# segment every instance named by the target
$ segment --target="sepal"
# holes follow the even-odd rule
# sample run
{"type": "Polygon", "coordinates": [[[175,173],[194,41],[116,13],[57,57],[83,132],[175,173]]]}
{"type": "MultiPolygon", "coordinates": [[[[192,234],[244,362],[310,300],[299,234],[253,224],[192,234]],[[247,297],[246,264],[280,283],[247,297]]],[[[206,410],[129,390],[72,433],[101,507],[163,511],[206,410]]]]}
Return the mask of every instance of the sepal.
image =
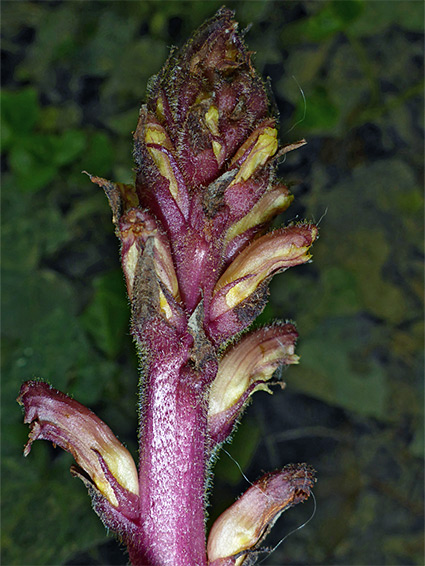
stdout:
{"type": "Polygon", "coordinates": [[[313,469],[303,464],[290,464],[282,469],[266,475],[256,482],[230,507],[218,517],[211,529],[208,540],[207,549],[209,566],[240,566],[253,563],[248,559],[259,552],[259,545],[282,513],[291,507],[306,500],[309,496],[315,481],[313,469]]]}

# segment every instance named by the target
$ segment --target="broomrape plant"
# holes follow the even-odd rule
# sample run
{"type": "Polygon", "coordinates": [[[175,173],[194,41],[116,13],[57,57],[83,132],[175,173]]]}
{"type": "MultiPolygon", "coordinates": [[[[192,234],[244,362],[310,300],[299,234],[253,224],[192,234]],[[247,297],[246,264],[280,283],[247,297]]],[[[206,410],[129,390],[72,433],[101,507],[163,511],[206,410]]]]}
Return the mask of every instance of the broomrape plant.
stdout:
{"type": "Polygon", "coordinates": [[[293,323],[278,323],[249,332],[245,332],[265,306],[270,279],[274,274],[310,260],[309,248],[317,236],[317,227],[304,221],[266,232],[273,218],[287,208],[294,197],[275,175],[277,162],[287,152],[304,144],[304,140],[279,148],[276,121],[272,114],[264,85],[254,68],[231,11],[223,9],[205,23],[180,52],[173,51],[161,72],[149,82],[147,102],[142,106],[134,137],[135,185],[124,185],[90,175],[91,181],[104,189],[111,205],[115,230],[121,244],[121,259],[131,306],[131,331],[141,359],[138,468],[132,457],[103,421],[86,407],[40,380],[23,383],[18,401],[24,407],[25,421],[31,428],[24,454],[28,455],[35,439],[46,439],[72,453],[77,464],[70,471],[87,485],[95,510],[107,528],[115,532],[127,547],[132,565],[171,566],[222,566],[253,564],[266,534],[283,511],[309,497],[314,480],[314,470],[303,464],[291,465],[263,476],[214,522],[206,543],[205,527],[207,482],[213,457],[231,434],[254,391],[270,389],[276,368],[299,362],[294,351],[297,333],[293,323]]]}

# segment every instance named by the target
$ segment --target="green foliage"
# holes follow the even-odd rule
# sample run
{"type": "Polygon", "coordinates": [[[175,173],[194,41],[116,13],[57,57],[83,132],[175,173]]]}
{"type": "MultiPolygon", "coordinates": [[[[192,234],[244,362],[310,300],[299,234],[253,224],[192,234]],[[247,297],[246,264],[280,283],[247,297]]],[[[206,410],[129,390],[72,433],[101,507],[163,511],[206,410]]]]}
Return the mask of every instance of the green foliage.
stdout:
{"type": "Polygon", "coordinates": [[[130,313],[126,306],[127,304],[124,293],[124,284],[121,269],[101,276],[94,280],[95,293],[93,299],[81,316],[81,320],[84,327],[95,343],[102,351],[105,355],[111,358],[115,358],[122,349],[123,339],[128,332],[129,317],[130,313]]]}
{"type": "MultiPolygon", "coordinates": [[[[367,0],[290,2],[229,1],[243,27],[254,23],[246,38],[259,68],[272,75],[272,88],[281,111],[281,140],[286,143],[305,136],[311,144],[288,156],[281,169],[286,182],[294,184],[295,202],[284,218],[320,218],[321,236],[313,250],[314,263],[276,276],[271,285],[271,301],[258,322],[287,317],[298,321],[300,364],[286,372],[287,390],[265,398],[263,419],[259,392],[228,449],[253,481],[265,469],[282,466],[291,461],[310,461],[320,471],[316,495],[321,516],[291,538],[268,561],[272,564],[422,564],[420,530],[423,442],[423,280],[423,191],[418,171],[423,167],[422,96],[423,2],[372,2],[367,0]],[[278,439],[288,433],[294,441],[278,439]],[[299,197],[298,183],[306,182],[299,197]],[[311,404],[303,413],[303,399],[311,404]]],[[[104,2],[2,2],[2,49],[7,63],[1,99],[3,178],[2,327],[3,349],[2,396],[2,563],[7,564],[63,564],[85,550],[93,557],[107,535],[93,512],[84,487],[67,472],[73,459],[38,442],[26,460],[21,453],[27,434],[16,399],[22,381],[39,376],[93,408],[133,450],[135,445],[137,363],[128,333],[128,308],[107,201],[81,170],[125,182],[132,182],[131,136],[148,78],[160,69],[172,44],[179,44],[221,5],[222,1],[104,2]]],[[[220,510],[247,486],[235,465],[224,453],[219,460],[213,501],[220,510]]],[[[279,537],[290,531],[291,514],[285,515],[279,537]]],[[[294,513],[293,529],[308,518],[294,513]]]]}
{"type": "Polygon", "coordinates": [[[333,319],[329,317],[303,341],[298,351],[302,358],[302,365],[296,368],[291,377],[295,387],[332,405],[338,405],[361,416],[367,416],[386,420],[389,411],[386,379],[383,367],[368,356],[371,329],[361,321],[346,317],[333,319]]]}
{"type": "Polygon", "coordinates": [[[81,482],[71,477],[68,471],[73,459],[62,453],[52,463],[47,444],[41,442],[39,448],[31,453],[31,457],[25,460],[22,454],[18,460],[15,455],[3,459],[3,482],[7,482],[8,489],[4,491],[3,504],[6,509],[13,510],[8,520],[3,523],[2,534],[3,559],[5,564],[23,564],[23,558],[31,548],[30,563],[34,565],[59,564],[83,548],[88,548],[104,540],[104,529],[92,510],[85,488],[81,482]],[[43,539],[43,533],[50,533],[56,544],[48,544],[43,539]],[[43,532],[37,530],[38,524],[44,524],[43,532]]]}
{"type": "Polygon", "coordinates": [[[15,92],[2,91],[1,96],[1,108],[2,130],[4,127],[4,135],[2,139],[2,150],[7,150],[10,169],[15,176],[19,188],[23,191],[35,192],[45,187],[58,175],[60,168],[71,163],[78,158],[86,147],[86,141],[84,133],[76,129],[66,131],[61,134],[41,133],[38,127],[43,117],[37,98],[37,92],[30,87],[21,91],[15,92]]]}

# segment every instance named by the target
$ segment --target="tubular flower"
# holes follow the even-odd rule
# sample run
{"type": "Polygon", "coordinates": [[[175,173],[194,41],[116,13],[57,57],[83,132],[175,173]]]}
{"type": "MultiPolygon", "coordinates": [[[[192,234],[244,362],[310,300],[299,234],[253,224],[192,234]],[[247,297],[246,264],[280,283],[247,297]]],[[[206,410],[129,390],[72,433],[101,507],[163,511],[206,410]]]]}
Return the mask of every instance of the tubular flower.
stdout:
{"type": "Polygon", "coordinates": [[[210,437],[216,442],[221,442],[231,433],[234,424],[240,415],[249,398],[255,391],[264,390],[271,393],[268,384],[278,366],[298,363],[299,358],[295,354],[295,343],[298,335],[293,324],[284,324],[264,328],[248,334],[238,343],[229,349],[219,363],[217,374],[211,385],[208,408],[208,421],[210,437]]]}
{"type": "Polygon", "coordinates": [[[136,518],[137,502],[139,490],[136,466],[130,453],[117,439],[107,425],[86,407],[45,383],[40,381],[29,381],[22,385],[18,401],[24,407],[25,415],[24,422],[31,425],[29,439],[25,447],[24,456],[30,454],[32,443],[38,439],[48,440],[72,454],[78,466],[70,471],[92,485],[92,489],[105,499],[105,505],[118,514],[131,519],[136,518]]]}
{"type": "Polygon", "coordinates": [[[226,324],[234,318],[239,306],[243,305],[245,309],[262,285],[271,275],[285,270],[292,266],[307,262],[311,257],[308,251],[317,235],[317,227],[307,224],[300,224],[271,232],[257,239],[251,244],[243,249],[232,262],[215,285],[210,310],[211,325],[212,333],[226,334],[226,324]]]}
{"type": "Polygon", "coordinates": [[[291,464],[281,470],[267,474],[251,486],[235,503],[219,516],[213,525],[209,534],[207,550],[210,566],[241,566],[245,564],[253,564],[249,558],[258,554],[259,544],[282,513],[297,503],[305,501],[309,497],[314,481],[314,471],[304,464],[295,465],[291,464]]]}
{"type": "Polygon", "coordinates": [[[271,276],[310,260],[310,249],[319,234],[316,226],[305,221],[268,232],[273,219],[288,208],[293,198],[286,185],[276,178],[276,164],[282,155],[305,144],[303,140],[279,147],[277,121],[272,112],[264,84],[254,67],[231,11],[224,8],[202,26],[180,51],[173,50],[162,70],[149,83],[146,103],[142,105],[134,135],[135,185],[114,182],[89,174],[90,180],[104,190],[111,207],[131,309],[131,330],[143,364],[140,383],[139,462],[137,471],[131,456],[103,422],[76,401],[40,382],[24,383],[18,400],[25,408],[25,422],[32,424],[26,455],[35,439],[47,439],[72,453],[79,467],[72,470],[89,488],[96,510],[107,526],[118,532],[126,544],[132,565],[157,566],[209,566],[240,565],[251,557],[265,534],[284,510],[309,496],[313,472],[304,466],[291,466],[262,478],[215,522],[209,538],[207,564],[205,525],[206,480],[216,448],[227,439],[254,391],[270,389],[276,368],[299,362],[295,352],[297,333],[293,324],[277,324],[249,332],[248,328],[265,306],[271,276]]]}

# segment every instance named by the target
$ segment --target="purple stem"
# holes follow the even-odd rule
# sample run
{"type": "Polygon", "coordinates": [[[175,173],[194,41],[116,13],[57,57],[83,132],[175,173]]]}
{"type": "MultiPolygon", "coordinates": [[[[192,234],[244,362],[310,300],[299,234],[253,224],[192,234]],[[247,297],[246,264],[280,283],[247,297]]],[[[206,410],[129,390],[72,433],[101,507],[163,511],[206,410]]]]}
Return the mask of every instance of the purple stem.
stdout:
{"type": "Polygon", "coordinates": [[[207,460],[206,431],[206,403],[202,381],[195,372],[186,365],[189,349],[181,343],[171,348],[175,351],[159,356],[151,363],[143,386],[140,437],[140,459],[139,470],[140,492],[140,530],[137,538],[128,545],[129,555],[133,565],[166,566],[206,566],[205,523],[205,485],[207,460]]]}

